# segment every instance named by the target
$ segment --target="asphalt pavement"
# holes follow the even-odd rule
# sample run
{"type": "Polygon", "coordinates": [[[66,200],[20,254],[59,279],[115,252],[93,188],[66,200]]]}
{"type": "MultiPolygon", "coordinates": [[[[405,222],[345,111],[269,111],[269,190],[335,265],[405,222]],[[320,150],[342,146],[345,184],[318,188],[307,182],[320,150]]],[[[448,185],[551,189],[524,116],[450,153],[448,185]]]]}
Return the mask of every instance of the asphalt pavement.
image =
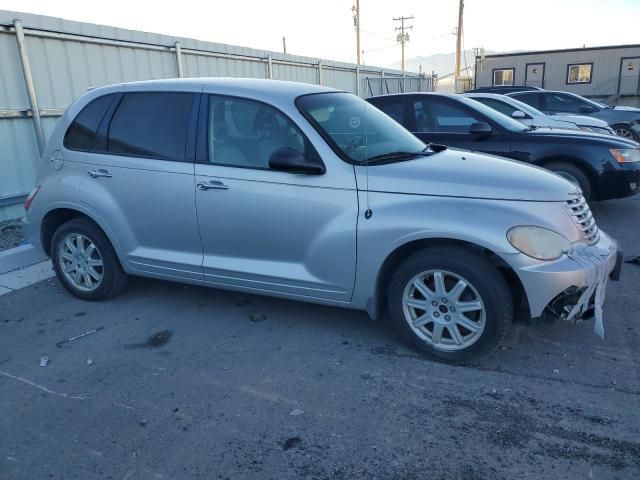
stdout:
{"type": "MultiPolygon", "coordinates": [[[[135,278],[123,294],[104,303],[86,303],[68,296],[55,278],[0,296],[0,479],[358,479],[379,480],[620,479],[640,479],[640,265],[624,264],[621,281],[609,284],[605,309],[605,341],[592,333],[593,322],[517,325],[504,347],[478,367],[455,367],[428,361],[404,345],[384,320],[372,321],[362,312],[135,278]]],[[[593,209],[600,227],[618,238],[627,255],[640,255],[640,198],[594,204],[593,209]]]]}

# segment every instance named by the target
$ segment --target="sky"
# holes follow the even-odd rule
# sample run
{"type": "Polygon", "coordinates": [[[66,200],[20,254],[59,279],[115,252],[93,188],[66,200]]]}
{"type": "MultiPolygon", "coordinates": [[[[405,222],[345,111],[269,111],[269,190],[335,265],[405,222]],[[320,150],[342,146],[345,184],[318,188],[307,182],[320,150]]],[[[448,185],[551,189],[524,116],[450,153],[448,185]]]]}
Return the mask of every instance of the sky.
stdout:
{"type": "MultiPolygon", "coordinates": [[[[355,61],[355,34],[351,8],[355,0],[181,0],[177,1],[111,0],[98,2],[85,0],[0,0],[0,9],[42,14],[75,20],[282,52],[282,36],[286,37],[287,53],[351,62],[355,61]]],[[[535,50],[640,43],[640,0],[465,0],[464,19],[464,45],[467,49],[479,47],[494,51],[535,50]]],[[[453,52],[455,48],[454,28],[457,22],[458,0],[360,0],[363,63],[376,66],[392,66],[400,60],[400,47],[395,38],[393,17],[414,16],[407,24],[413,26],[406,49],[406,58],[453,52]]]]}

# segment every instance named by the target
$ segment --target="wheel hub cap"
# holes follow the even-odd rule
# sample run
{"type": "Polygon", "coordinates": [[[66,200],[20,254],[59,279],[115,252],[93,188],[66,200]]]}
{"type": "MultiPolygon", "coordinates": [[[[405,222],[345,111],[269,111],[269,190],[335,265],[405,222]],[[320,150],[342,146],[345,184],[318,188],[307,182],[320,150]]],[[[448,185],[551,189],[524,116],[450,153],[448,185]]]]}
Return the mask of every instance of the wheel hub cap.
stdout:
{"type": "Polygon", "coordinates": [[[58,252],[60,265],[62,272],[67,280],[76,288],[82,291],[89,292],[95,290],[101,284],[104,273],[104,265],[100,252],[92,241],[82,234],[73,233],[67,235],[60,243],[58,252]]]}
{"type": "Polygon", "coordinates": [[[464,278],[454,273],[442,270],[430,270],[414,276],[406,285],[403,294],[403,310],[405,318],[412,330],[425,342],[438,350],[447,351],[455,351],[467,348],[477,341],[483,333],[486,323],[485,306],[477,290],[464,278]]]}

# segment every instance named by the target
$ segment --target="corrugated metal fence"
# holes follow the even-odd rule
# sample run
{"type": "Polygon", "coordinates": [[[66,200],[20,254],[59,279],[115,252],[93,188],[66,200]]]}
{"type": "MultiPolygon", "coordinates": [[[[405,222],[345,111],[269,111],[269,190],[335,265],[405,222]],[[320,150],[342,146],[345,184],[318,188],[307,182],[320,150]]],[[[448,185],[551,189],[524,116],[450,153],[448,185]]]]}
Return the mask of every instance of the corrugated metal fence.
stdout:
{"type": "Polygon", "coordinates": [[[0,10],[0,220],[22,215],[21,203],[34,184],[41,144],[49,137],[57,119],[74,99],[91,87],[127,81],[177,77],[227,76],[280,79],[326,85],[363,96],[409,91],[432,91],[432,79],[415,74],[406,74],[396,71],[266,51],[78,22],[56,18],[0,10]]]}

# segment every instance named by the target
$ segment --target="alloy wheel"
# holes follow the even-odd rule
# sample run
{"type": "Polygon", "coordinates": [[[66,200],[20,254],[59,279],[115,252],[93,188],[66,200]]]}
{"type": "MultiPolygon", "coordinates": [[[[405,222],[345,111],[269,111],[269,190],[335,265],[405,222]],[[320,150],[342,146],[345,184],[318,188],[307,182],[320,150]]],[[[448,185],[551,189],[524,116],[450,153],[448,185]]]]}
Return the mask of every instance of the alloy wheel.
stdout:
{"type": "Polygon", "coordinates": [[[91,292],[98,288],[103,279],[104,273],[104,265],[100,252],[94,243],[87,237],[81,234],[76,233],[72,233],[65,236],[59,244],[58,257],[61,271],[73,287],[85,292],[91,292]]]}
{"type": "Polygon", "coordinates": [[[614,129],[615,134],[621,137],[633,140],[635,140],[635,138],[634,134],[630,129],[623,127],[619,127],[614,129]]]}
{"type": "Polygon", "coordinates": [[[486,325],[486,311],[484,303],[478,292],[472,284],[462,277],[452,272],[441,270],[429,270],[415,275],[406,285],[403,292],[402,305],[405,319],[413,331],[426,343],[436,349],[444,351],[458,351],[470,347],[481,337],[486,325]]]}

